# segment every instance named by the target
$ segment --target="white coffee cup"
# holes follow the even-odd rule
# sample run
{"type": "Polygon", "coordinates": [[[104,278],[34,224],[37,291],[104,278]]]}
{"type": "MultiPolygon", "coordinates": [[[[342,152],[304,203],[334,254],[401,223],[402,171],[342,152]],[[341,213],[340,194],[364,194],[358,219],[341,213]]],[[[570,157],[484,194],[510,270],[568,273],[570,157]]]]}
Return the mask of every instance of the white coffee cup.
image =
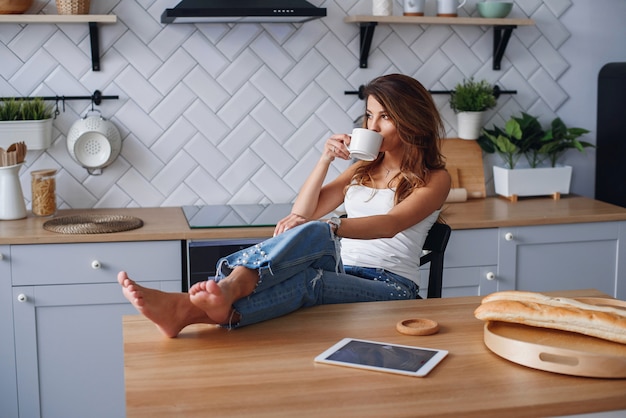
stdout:
{"type": "Polygon", "coordinates": [[[403,0],[403,15],[408,16],[424,16],[425,0],[403,0]]]}
{"type": "Polygon", "coordinates": [[[447,17],[457,17],[457,9],[463,6],[466,2],[466,0],[462,0],[460,4],[458,0],[437,0],[437,15],[447,17]]]}
{"type": "Polygon", "coordinates": [[[354,158],[366,161],[373,161],[378,155],[383,138],[379,133],[365,128],[356,128],[352,131],[351,140],[348,149],[350,153],[350,158],[354,158]]]}

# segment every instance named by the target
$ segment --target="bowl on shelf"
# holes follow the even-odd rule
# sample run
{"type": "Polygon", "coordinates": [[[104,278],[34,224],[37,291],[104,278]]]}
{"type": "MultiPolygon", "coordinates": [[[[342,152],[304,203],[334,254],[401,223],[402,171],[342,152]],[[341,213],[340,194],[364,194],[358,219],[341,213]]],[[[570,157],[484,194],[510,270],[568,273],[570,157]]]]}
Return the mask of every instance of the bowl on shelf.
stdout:
{"type": "Polygon", "coordinates": [[[505,18],[511,11],[513,6],[513,2],[487,1],[482,1],[477,3],[478,11],[481,17],[488,18],[505,18]]]}

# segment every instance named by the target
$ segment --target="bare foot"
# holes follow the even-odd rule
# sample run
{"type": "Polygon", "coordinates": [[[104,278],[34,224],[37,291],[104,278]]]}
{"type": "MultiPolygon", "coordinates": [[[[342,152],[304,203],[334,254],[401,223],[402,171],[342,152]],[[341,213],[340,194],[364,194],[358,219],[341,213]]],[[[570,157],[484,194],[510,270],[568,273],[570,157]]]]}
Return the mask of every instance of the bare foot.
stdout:
{"type": "Polygon", "coordinates": [[[216,281],[212,280],[195,283],[189,290],[189,297],[192,303],[205,312],[207,316],[222,324],[227,323],[230,319],[232,312],[232,304],[234,300],[227,290],[220,287],[216,281]]]}
{"type": "Polygon", "coordinates": [[[168,293],[158,290],[144,287],[129,278],[126,272],[122,271],[118,273],[117,279],[122,288],[124,296],[128,299],[139,312],[156,324],[163,334],[172,338],[178,335],[182,329],[188,325],[195,323],[201,323],[216,324],[206,313],[191,303],[188,295],[184,293],[168,293]]]}

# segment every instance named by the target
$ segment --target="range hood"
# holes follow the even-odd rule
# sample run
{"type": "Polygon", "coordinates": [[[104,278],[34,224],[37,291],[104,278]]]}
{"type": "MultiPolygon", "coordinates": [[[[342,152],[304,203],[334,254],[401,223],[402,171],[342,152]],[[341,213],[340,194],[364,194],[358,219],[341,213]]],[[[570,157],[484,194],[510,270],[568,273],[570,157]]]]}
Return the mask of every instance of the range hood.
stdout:
{"type": "Polygon", "coordinates": [[[287,23],[300,23],[326,16],[326,8],[319,8],[304,0],[183,0],[174,8],[165,10],[161,16],[161,23],[272,23],[276,22],[287,23]]]}

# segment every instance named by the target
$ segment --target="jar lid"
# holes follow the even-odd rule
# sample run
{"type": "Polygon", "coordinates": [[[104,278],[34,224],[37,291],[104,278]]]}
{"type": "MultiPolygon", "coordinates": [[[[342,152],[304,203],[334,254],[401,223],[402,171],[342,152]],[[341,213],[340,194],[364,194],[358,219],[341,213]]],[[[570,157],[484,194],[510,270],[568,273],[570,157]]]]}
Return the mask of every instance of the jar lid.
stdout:
{"type": "Polygon", "coordinates": [[[55,175],[57,171],[56,169],[42,169],[40,170],[36,170],[31,172],[32,177],[47,177],[55,175]]]}

